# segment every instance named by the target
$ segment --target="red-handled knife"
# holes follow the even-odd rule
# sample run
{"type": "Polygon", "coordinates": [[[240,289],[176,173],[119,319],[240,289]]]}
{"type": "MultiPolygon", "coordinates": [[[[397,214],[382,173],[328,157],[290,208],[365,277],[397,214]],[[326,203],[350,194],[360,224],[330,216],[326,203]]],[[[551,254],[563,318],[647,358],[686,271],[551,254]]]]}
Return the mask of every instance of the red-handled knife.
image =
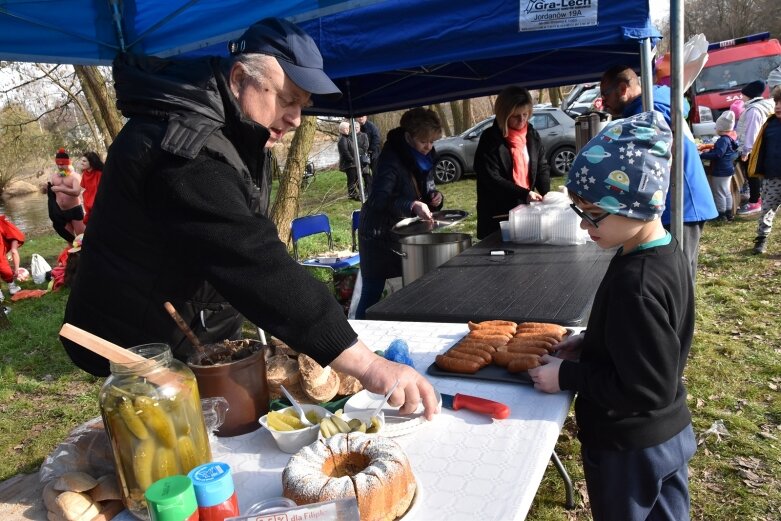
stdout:
{"type": "Polygon", "coordinates": [[[452,395],[441,393],[443,407],[453,410],[466,409],[479,413],[489,415],[494,418],[499,419],[504,419],[508,417],[510,413],[510,408],[506,405],[502,403],[474,396],[459,394],[452,395]]]}

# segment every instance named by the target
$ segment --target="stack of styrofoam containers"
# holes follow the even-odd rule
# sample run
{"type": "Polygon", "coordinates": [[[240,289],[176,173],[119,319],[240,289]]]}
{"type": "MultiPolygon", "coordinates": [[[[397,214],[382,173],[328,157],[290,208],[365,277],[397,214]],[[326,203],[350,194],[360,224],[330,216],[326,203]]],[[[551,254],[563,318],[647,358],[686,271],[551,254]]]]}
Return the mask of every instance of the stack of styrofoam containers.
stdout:
{"type": "Polygon", "coordinates": [[[541,229],[542,223],[542,203],[532,203],[530,204],[521,204],[510,210],[509,217],[512,242],[523,243],[540,243],[542,235],[541,229]]]}
{"type": "Polygon", "coordinates": [[[576,213],[571,210],[569,197],[564,192],[549,192],[543,199],[542,242],[549,244],[562,245],[583,244],[587,235],[580,227],[580,219],[576,213]]]}
{"type": "Polygon", "coordinates": [[[589,238],[586,232],[580,228],[580,217],[569,208],[570,201],[566,194],[559,192],[549,192],[542,201],[519,205],[509,211],[509,219],[511,241],[519,243],[542,243],[560,245],[584,244],[589,238]]]}

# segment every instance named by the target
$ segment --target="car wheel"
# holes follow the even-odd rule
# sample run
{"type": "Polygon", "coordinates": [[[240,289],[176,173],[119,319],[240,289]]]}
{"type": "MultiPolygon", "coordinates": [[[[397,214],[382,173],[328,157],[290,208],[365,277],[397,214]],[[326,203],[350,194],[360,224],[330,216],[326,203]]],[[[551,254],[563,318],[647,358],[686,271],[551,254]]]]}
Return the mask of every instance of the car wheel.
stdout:
{"type": "Polygon", "coordinates": [[[567,175],[575,158],[575,149],[571,147],[561,147],[554,151],[550,158],[551,174],[555,176],[563,176],[567,175]]]}
{"type": "Polygon", "coordinates": [[[444,184],[454,182],[460,179],[462,172],[461,164],[455,159],[449,156],[444,156],[439,158],[435,166],[434,176],[436,184],[444,184]]]}

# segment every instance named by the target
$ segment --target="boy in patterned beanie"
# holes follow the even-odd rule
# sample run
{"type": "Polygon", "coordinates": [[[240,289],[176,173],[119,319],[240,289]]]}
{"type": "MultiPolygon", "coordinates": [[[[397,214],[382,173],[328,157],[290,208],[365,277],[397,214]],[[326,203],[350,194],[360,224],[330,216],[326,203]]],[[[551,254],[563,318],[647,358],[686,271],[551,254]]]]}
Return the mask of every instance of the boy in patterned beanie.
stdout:
{"type": "Polygon", "coordinates": [[[594,520],[689,519],[688,463],[696,448],[682,377],[692,340],[694,325],[694,292],[689,263],[676,239],[663,228],[660,220],[669,183],[672,133],[659,112],[647,112],[615,121],[584,146],[572,166],[566,186],[574,203],[572,207],[582,218],[581,226],[601,248],[618,248],[597,290],[585,333],[561,342],[556,356],[544,355],[542,366],[529,370],[536,389],[546,392],[576,391],[575,410],[585,475],[594,520]]]}

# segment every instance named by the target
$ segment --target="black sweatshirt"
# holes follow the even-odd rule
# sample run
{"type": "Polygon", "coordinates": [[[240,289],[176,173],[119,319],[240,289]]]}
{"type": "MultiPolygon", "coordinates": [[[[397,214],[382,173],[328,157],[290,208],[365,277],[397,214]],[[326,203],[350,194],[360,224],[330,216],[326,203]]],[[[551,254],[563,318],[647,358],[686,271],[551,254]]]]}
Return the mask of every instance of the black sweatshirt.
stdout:
{"type": "Polygon", "coordinates": [[[651,447],[668,440],[690,423],[691,419],[686,403],[686,391],[682,378],[692,340],[694,325],[694,292],[687,261],[677,241],[673,239],[671,244],[614,256],[597,291],[583,342],[580,362],[562,362],[559,374],[560,388],[577,392],[575,410],[581,443],[592,448],[627,450],[651,447]]]}
{"type": "MultiPolygon", "coordinates": [[[[81,254],[79,274],[66,307],[66,321],[125,347],[152,342],[168,342],[178,358],[185,358],[189,346],[162,304],[170,300],[203,342],[214,342],[240,330],[243,316],[326,366],[357,339],[337,301],[322,283],[316,280],[291,258],[273,223],[263,213],[264,160],[268,129],[244,118],[226,84],[220,60],[169,61],[150,59],[146,62],[122,55],[114,65],[118,105],[130,119],[111,146],[81,254]],[[261,179],[260,191],[253,180],[261,179]]],[[[95,375],[108,375],[107,361],[62,338],[67,352],[79,367],[95,375]]]]}

